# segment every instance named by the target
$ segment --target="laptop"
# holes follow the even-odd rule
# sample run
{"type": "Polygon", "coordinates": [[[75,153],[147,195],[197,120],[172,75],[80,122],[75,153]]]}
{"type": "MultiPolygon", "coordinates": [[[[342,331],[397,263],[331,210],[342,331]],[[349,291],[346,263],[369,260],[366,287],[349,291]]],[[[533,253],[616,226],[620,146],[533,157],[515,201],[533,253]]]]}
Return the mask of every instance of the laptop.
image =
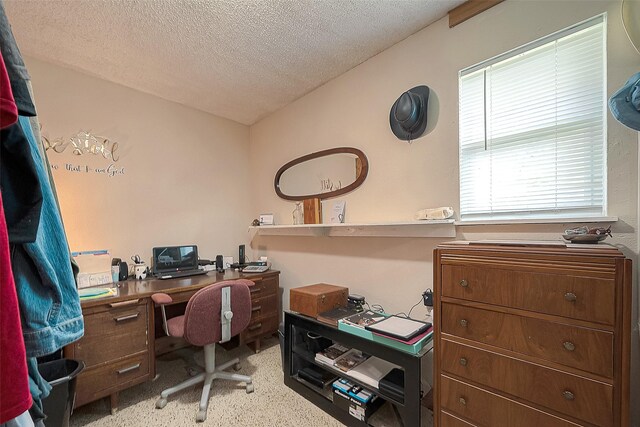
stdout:
{"type": "Polygon", "coordinates": [[[153,273],[157,278],[166,279],[206,274],[206,271],[198,268],[198,254],[196,245],[188,245],[184,246],[179,246],[157,247],[153,248],[153,273]]]}

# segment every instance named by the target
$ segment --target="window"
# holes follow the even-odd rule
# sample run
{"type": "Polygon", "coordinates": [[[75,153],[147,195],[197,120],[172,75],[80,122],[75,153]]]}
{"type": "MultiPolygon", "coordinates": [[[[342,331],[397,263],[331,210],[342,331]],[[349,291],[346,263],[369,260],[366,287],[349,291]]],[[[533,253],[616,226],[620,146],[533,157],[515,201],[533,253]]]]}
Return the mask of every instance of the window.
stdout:
{"type": "Polygon", "coordinates": [[[582,217],[606,215],[606,87],[605,14],[529,44],[459,72],[460,209],[461,220],[582,217]]]}

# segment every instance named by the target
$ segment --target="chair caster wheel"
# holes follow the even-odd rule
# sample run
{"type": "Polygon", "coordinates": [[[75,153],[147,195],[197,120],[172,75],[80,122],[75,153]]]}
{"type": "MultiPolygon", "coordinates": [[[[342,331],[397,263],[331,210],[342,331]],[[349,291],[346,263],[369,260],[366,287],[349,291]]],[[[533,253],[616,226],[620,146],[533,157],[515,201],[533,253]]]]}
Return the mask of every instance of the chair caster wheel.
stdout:
{"type": "Polygon", "coordinates": [[[167,399],[165,398],[161,398],[156,401],[156,407],[157,409],[161,409],[165,407],[167,403],[167,399]]]}
{"type": "Polygon", "coordinates": [[[241,367],[240,363],[235,363],[233,366],[234,371],[238,371],[242,368],[241,367]]]}
{"type": "Polygon", "coordinates": [[[207,416],[206,411],[198,411],[197,415],[196,416],[196,421],[199,422],[203,422],[205,421],[207,416]]]}
{"type": "Polygon", "coordinates": [[[250,383],[246,385],[246,394],[253,393],[255,389],[254,390],[254,385],[251,383],[250,383]]]}

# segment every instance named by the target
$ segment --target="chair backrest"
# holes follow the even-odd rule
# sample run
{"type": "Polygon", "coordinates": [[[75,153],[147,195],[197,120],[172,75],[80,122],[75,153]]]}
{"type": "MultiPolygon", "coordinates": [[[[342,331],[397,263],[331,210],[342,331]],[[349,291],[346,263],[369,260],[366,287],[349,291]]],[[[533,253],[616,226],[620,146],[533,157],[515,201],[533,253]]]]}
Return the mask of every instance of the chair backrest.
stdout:
{"type": "Polygon", "coordinates": [[[222,288],[231,287],[231,309],[233,316],[231,323],[231,337],[241,333],[248,325],[251,317],[251,299],[249,287],[255,285],[251,280],[242,279],[225,281],[210,285],[196,292],[189,300],[184,314],[184,339],[192,345],[202,346],[220,341],[222,336],[221,313],[222,288]]]}

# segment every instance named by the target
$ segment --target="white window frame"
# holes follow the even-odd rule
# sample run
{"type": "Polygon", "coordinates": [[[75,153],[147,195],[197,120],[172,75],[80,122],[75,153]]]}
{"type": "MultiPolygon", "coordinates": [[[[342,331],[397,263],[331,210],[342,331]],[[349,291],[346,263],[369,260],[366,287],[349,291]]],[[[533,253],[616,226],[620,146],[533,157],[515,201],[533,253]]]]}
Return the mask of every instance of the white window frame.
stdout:
{"type": "MultiPolygon", "coordinates": [[[[607,18],[605,13],[579,23],[475,65],[464,69],[459,72],[459,91],[461,104],[463,95],[462,82],[463,77],[481,70],[487,70],[492,66],[506,61],[542,46],[546,45],[595,25],[602,25],[602,114],[601,118],[602,122],[602,154],[602,206],[580,209],[567,209],[557,208],[540,210],[532,209],[517,209],[512,210],[494,209],[491,200],[487,204],[490,210],[470,212],[465,212],[465,206],[463,192],[468,191],[472,186],[463,187],[463,174],[468,171],[463,169],[463,152],[462,129],[463,125],[462,108],[459,109],[459,151],[460,205],[460,223],[501,222],[551,222],[558,221],[567,222],[572,219],[581,218],[587,218],[593,221],[610,221],[616,218],[607,217],[607,125],[606,89],[607,55],[606,49],[607,43],[607,18]]],[[[487,96],[485,88],[484,100],[485,110],[485,119],[484,128],[485,138],[484,143],[487,147],[487,129],[491,124],[486,122],[487,96]]],[[[512,151],[518,151],[517,145],[512,151]]]]}

